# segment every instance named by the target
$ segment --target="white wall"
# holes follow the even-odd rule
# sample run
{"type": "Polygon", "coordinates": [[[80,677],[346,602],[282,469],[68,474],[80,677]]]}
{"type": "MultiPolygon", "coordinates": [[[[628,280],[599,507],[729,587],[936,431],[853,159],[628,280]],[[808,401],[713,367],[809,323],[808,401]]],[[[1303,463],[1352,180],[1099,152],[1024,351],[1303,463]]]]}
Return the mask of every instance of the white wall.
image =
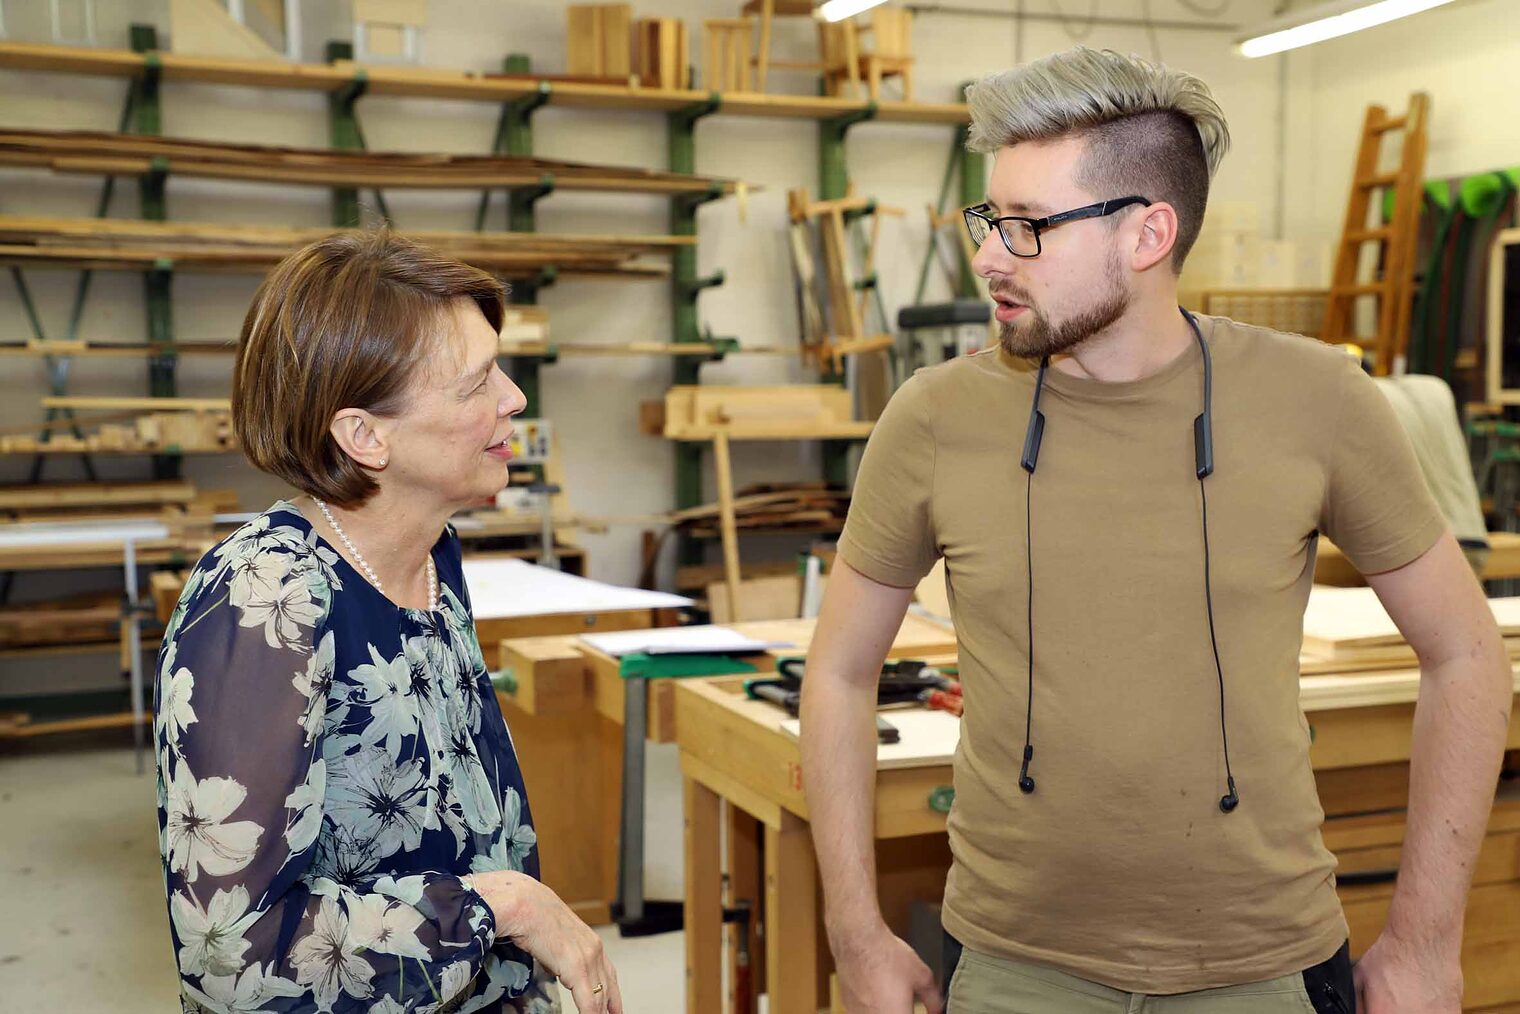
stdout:
{"type": "MultiPolygon", "coordinates": [[[[718,116],[697,128],[697,170],[760,186],[741,225],[734,201],[717,202],[700,211],[700,271],[726,270],[728,283],[701,296],[701,320],[717,335],[736,335],[745,346],[796,346],[796,317],[784,231],[786,190],[800,185],[817,192],[816,129],[808,122],[718,116]]],[[[666,442],[636,432],[636,403],[661,396],[672,374],[664,359],[564,360],[544,371],[544,401],[561,434],[574,506],[586,514],[647,514],[672,506],[673,455],[666,442]]],[[[1276,216],[1278,75],[1275,61],[1248,62],[1232,55],[1229,32],[1157,31],[1160,58],[1209,80],[1230,119],[1236,144],[1215,187],[1218,200],[1261,201],[1266,222],[1276,216]]],[[[858,191],[910,212],[884,225],[880,272],[889,313],[911,298],[926,240],[923,207],[936,196],[951,141],[950,128],[867,124],[849,134],[849,163],[858,191]]],[[[425,53],[431,65],[496,69],[505,53],[525,50],[546,73],[564,70],[564,5],[550,0],[431,0],[425,53]]],[[[318,147],[326,143],[325,101],[320,95],[167,83],[163,90],[166,135],[318,147]]],[[[1013,20],[925,14],[915,22],[916,88],[923,101],[950,101],[959,82],[1070,46],[1073,38],[1060,23],[1030,22],[1021,36],[1013,20]]],[[[668,291],[664,284],[564,280],[542,294],[558,342],[666,340],[671,330],[668,291]]],[[[376,149],[481,153],[490,145],[498,110],[488,105],[369,97],[360,106],[369,144],[376,149]]],[[[121,79],[0,72],[0,125],[114,130],[125,88],[121,79]]],[[[548,109],[535,118],[535,144],[543,156],[664,168],[664,124],[654,115],[548,109]]],[[[328,196],[322,191],[170,179],[168,208],[175,219],[321,226],[328,222],[328,196]]],[[[668,222],[665,202],[639,196],[559,194],[540,203],[540,228],[547,231],[663,232],[668,222]]],[[[184,275],[175,279],[175,332],[185,340],[234,337],[257,281],[252,277],[184,275]]],[[[0,214],[89,215],[99,182],[10,169],[0,174],[0,214]]],[[[81,334],[94,339],[143,340],[141,281],[133,274],[98,274],[81,334]]],[[[470,229],[476,194],[391,192],[386,199],[402,227],[470,229]]],[[[815,447],[770,444],[739,447],[736,463],[739,481],[812,477],[819,473],[815,447]]],[[[186,473],[201,486],[235,486],[249,508],[261,508],[280,490],[231,456],[191,458],[186,473]]],[[[45,381],[42,363],[10,358],[0,379],[0,425],[33,421],[45,381]]],[[[637,575],[638,530],[619,528],[587,539],[594,577],[627,583],[637,575]]],[[[763,383],[807,380],[792,356],[752,356],[702,368],[708,382],[763,383]]],[[[75,363],[73,391],[80,394],[135,393],[146,388],[140,366],[98,360],[75,363]]],[[[99,42],[125,48],[129,22],[153,22],[167,34],[167,2],[100,2],[99,42]]],[[[65,327],[75,273],[30,271],[46,325],[55,334],[65,327]]],[[[324,39],[347,37],[344,2],[306,2],[306,59],[319,60],[324,39]]],[[[190,359],[179,370],[183,395],[225,395],[227,359],[190,359]]],[[[1,0],[12,39],[46,41],[44,0],[1,0]]],[[[733,16],[739,1],[661,0],[658,14],[684,17],[694,29],[702,17],[733,16]]],[[[1154,55],[1144,29],[1098,27],[1085,43],[1154,55]]],[[[775,46],[777,57],[812,53],[811,26],[783,21],[775,46]]],[[[25,335],[25,319],[8,280],[0,277],[0,334],[25,335]]],[[[1234,0],[1225,17],[1252,21],[1270,8],[1271,0],[1234,0]]],[[[1153,0],[1156,18],[1198,20],[1179,0],[1153,0]]],[[[1110,0],[1099,5],[1104,15],[1138,16],[1144,0],[1110,0]]],[[[144,476],[145,461],[104,462],[108,477],[144,476]]],[[[120,186],[113,215],[135,215],[135,188],[120,186]]],[[[771,90],[812,91],[806,77],[779,75],[771,90]]],[[[19,481],[26,462],[0,460],[0,481],[19,481]]],[[[51,464],[50,477],[76,476],[76,462],[51,464]]],[[[1017,5],[990,0],[966,0],[987,10],[1008,11],[1017,5]]],[[[1026,0],[1029,13],[1051,13],[1051,0],[1026,0]]],[[[699,32],[694,31],[692,55],[700,61],[699,32]]]]}
{"type": "Polygon", "coordinates": [[[1406,108],[1410,92],[1423,89],[1431,98],[1426,178],[1439,178],[1520,165],[1520,88],[1516,87],[1515,70],[1520,61],[1520,5],[1512,0],[1459,0],[1451,5],[1299,51],[1290,58],[1300,98],[1307,97],[1298,116],[1291,117],[1288,236],[1306,242],[1330,242],[1339,236],[1366,105],[1379,103],[1396,115],[1406,108]]]}

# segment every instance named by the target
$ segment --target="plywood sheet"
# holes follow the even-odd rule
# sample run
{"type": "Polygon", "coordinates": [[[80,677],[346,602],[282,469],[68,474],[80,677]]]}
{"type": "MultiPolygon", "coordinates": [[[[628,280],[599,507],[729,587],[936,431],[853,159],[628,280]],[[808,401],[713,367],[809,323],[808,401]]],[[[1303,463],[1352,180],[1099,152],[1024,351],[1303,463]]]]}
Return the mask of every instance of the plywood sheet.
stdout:
{"type": "MultiPolygon", "coordinates": [[[[888,710],[880,712],[880,716],[899,730],[899,743],[877,745],[878,769],[908,768],[950,763],[954,757],[960,736],[960,718],[941,711],[916,710],[888,710]]],[[[800,736],[800,719],[789,719],[781,723],[781,730],[793,737],[800,736]]]]}
{"type": "MultiPolygon", "coordinates": [[[[1306,651],[1317,657],[1331,659],[1362,649],[1401,645],[1404,639],[1371,588],[1347,588],[1316,586],[1312,590],[1304,620],[1304,646],[1306,651]]],[[[1489,604],[1505,637],[1520,636],[1520,597],[1490,599],[1489,604]]]]}

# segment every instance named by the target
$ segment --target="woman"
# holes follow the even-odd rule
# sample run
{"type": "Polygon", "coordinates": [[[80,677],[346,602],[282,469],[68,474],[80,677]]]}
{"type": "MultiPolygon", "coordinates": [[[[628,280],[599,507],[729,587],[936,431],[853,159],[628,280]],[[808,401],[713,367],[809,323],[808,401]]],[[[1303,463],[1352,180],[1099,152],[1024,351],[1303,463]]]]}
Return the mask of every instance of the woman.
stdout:
{"type": "Polygon", "coordinates": [[[595,934],[537,879],[536,841],[514,749],[483,664],[462,573],[460,542],[446,520],[459,508],[491,498],[506,485],[512,417],[524,409],[524,396],[495,364],[505,293],[490,275],[383,232],[331,235],[286,258],[263,283],[244,322],[233,379],[233,418],[246,454],[255,465],[304,492],[273,507],[214,547],[193,571],[166,632],[158,661],[156,722],[161,838],[172,931],[186,1011],[556,1011],[558,974],[581,1012],[621,1012],[617,980],[595,934]]]}

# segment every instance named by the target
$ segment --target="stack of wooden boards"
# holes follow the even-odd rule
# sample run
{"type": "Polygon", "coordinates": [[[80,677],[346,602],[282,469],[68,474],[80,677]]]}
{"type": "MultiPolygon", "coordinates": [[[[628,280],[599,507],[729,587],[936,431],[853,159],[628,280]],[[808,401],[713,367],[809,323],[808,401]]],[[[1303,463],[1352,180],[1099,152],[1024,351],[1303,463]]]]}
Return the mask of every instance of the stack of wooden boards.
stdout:
{"type": "Polygon", "coordinates": [[[609,190],[657,194],[706,193],[715,188],[732,193],[734,181],[662,171],[617,167],[508,155],[485,156],[312,149],[230,144],[137,135],[78,131],[0,130],[0,165],[38,166],[69,173],[132,175],[165,172],[175,175],[329,187],[468,188],[506,188],[536,186],[550,179],[556,190],[609,190]]]}
{"type": "MultiPolygon", "coordinates": [[[[334,230],[194,223],[96,219],[56,219],[0,215],[0,263],[139,270],[166,267],[202,270],[263,271],[301,246],[330,234],[334,230]]],[[[639,278],[666,277],[669,265],[645,258],[695,244],[695,236],[554,235],[516,232],[407,231],[405,236],[478,267],[509,277],[536,277],[546,266],[581,275],[639,278]]]]}
{"type": "MultiPolygon", "coordinates": [[[[736,525],[740,531],[810,534],[841,531],[848,512],[850,498],[848,492],[818,483],[757,484],[737,490],[734,501],[736,525]]],[[[671,518],[679,528],[694,537],[709,538],[718,536],[719,503],[710,503],[672,512],[671,518]]]]}
{"type": "MultiPolygon", "coordinates": [[[[1312,590],[1304,621],[1304,640],[1300,663],[1301,673],[1306,676],[1335,675],[1357,676],[1418,668],[1419,662],[1412,647],[1405,641],[1372,589],[1316,586],[1312,590]]],[[[1513,660],[1520,661],[1520,597],[1488,599],[1489,604],[1513,660]]]]}

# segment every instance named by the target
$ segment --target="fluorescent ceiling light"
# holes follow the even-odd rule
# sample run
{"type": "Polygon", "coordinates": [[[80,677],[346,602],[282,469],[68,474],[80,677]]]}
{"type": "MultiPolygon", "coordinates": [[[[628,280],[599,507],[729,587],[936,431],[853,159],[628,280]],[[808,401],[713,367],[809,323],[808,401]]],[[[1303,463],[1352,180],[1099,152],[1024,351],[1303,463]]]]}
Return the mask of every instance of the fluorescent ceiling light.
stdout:
{"type": "Polygon", "coordinates": [[[829,0],[817,10],[817,16],[823,20],[830,22],[838,22],[854,16],[881,4],[886,0],[829,0]]]}
{"type": "Polygon", "coordinates": [[[1338,37],[1442,6],[1453,0],[1382,0],[1370,3],[1365,0],[1342,0],[1342,2],[1323,5],[1285,16],[1263,25],[1237,44],[1239,52],[1246,57],[1260,57],[1338,37]]]}

